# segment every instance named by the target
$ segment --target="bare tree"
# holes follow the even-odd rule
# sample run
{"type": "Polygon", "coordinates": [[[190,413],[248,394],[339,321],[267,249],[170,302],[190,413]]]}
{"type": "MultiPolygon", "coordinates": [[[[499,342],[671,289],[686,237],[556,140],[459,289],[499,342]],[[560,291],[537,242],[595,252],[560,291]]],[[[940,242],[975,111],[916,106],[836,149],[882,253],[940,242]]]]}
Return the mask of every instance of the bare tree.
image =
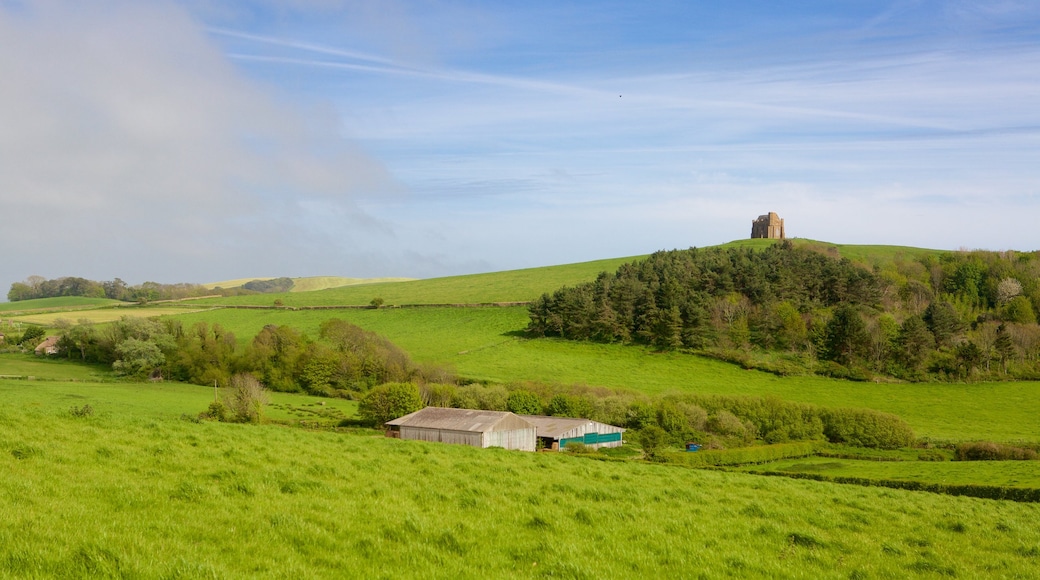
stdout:
{"type": "Polygon", "coordinates": [[[247,373],[243,374],[235,374],[231,378],[229,387],[225,394],[225,404],[235,419],[241,422],[248,422],[259,423],[263,416],[264,407],[269,403],[269,399],[266,388],[253,375],[247,373]]]}

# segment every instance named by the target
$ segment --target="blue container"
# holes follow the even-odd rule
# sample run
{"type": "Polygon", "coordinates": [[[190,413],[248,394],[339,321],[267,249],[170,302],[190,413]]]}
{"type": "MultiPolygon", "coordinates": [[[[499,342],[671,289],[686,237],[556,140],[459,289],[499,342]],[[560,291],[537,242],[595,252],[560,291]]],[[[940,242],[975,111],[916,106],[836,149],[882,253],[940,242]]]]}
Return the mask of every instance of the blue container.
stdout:
{"type": "Polygon", "coordinates": [[[689,452],[696,452],[700,450],[702,446],[700,443],[686,443],[686,451],[689,452]]]}

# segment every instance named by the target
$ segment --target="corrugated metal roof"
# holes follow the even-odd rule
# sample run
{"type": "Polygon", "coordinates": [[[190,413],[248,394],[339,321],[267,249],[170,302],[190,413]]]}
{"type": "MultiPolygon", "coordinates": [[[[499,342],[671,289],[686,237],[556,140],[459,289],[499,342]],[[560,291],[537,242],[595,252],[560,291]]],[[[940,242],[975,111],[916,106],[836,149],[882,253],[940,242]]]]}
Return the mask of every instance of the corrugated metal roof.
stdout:
{"type": "Polygon", "coordinates": [[[520,415],[520,417],[536,426],[538,437],[547,437],[558,438],[565,433],[577,427],[587,424],[607,425],[589,419],[546,416],[520,415]]]}
{"type": "Polygon", "coordinates": [[[423,428],[473,432],[483,432],[507,429],[529,429],[533,427],[531,423],[510,412],[433,407],[427,407],[420,410],[388,422],[386,426],[403,426],[423,428]]]}

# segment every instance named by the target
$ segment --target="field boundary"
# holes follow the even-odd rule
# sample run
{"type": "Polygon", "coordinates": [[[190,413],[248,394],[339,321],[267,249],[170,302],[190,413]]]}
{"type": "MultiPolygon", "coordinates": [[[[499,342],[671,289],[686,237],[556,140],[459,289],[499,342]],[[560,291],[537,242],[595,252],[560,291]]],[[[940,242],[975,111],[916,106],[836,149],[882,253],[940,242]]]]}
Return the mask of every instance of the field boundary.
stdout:
{"type": "MultiPolygon", "coordinates": [[[[786,472],[767,470],[763,471],[741,471],[739,472],[757,475],[811,480],[832,483],[857,485],[867,487],[881,487],[911,491],[921,491],[945,495],[964,496],[995,500],[1007,500],[1028,503],[1040,503],[1040,489],[976,484],[951,484],[889,479],[876,479],[848,476],[831,476],[814,473],[786,472]]],[[[724,468],[715,468],[722,470],[735,472],[739,471],[724,468]]]]}
{"type": "Polygon", "coordinates": [[[377,307],[370,305],[311,305],[307,306],[247,305],[214,305],[214,308],[258,310],[276,310],[295,311],[318,310],[373,310],[396,309],[445,308],[504,308],[526,306],[530,305],[531,301],[516,301],[512,302],[453,303],[410,304],[382,305],[377,307]]]}

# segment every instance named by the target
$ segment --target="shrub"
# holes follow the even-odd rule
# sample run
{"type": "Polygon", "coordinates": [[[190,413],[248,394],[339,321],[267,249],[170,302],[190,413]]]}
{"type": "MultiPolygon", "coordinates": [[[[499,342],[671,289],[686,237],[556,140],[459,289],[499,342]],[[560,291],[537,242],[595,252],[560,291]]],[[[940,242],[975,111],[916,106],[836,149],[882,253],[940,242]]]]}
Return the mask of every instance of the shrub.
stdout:
{"type": "Polygon", "coordinates": [[[229,387],[225,395],[225,403],[233,419],[240,422],[247,422],[258,423],[262,420],[264,408],[269,402],[267,391],[263,384],[249,373],[232,375],[229,387]]]}
{"type": "Polygon", "coordinates": [[[35,346],[35,343],[46,335],[46,331],[42,326],[30,325],[25,330],[19,340],[19,344],[27,346],[35,346]]]}
{"type": "Polygon", "coordinates": [[[506,407],[509,411],[517,414],[530,415],[540,415],[542,411],[541,402],[535,394],[525,390],[515,390],[507,397],[506,407]]]}
{"type": "Polygon", "coordinates": [[[964,461],[1009,460],[1034,460],[1038,458],[1037,452],[1031,449],[1017,447],[982,441],[957,444],[955,452],[955,460],[964,461]]]}
{"type": "Polygon", "coordinates": [[[85,404],[81,407],[72,406],[69,411],[69,414],[73,417],[81,418],[93,416],[94,410],[92,406],[88,404],[85,404]]]}
{"type": "Polygon", "coordinates": [[[213,420],[221,422],[225,422],[229,420],[228,408],[221,401],[213,401],[208,406],[207,411],[200,413],[199,418],[213,420]]]}
{"type": "Polygon", "coordinates": [[[868,409],[825,409],[820,412],[824,427],[824,434],[830,442],[843,443],[855,446],[888,449],[895,449],[911,445],[914,440],[914,434],[910,426],[898,416],[868,409]]]}
{"type": "Polygon", "coordinates": [[[657,460],[662,447],[667,444],[668,435],[664,430],[655,425],[648,425],[641,430],[638,438],[646,459],[651,460],[657,460]]]}
{"type": "Polygon", "coordinates": [[[375,387],[364,396],[359,404],[358,413],[360,417],[373,424],[380,425],[395,418],[417,411],[424,406],[417,385],[410,383],[387,383],[375,387]]]}

